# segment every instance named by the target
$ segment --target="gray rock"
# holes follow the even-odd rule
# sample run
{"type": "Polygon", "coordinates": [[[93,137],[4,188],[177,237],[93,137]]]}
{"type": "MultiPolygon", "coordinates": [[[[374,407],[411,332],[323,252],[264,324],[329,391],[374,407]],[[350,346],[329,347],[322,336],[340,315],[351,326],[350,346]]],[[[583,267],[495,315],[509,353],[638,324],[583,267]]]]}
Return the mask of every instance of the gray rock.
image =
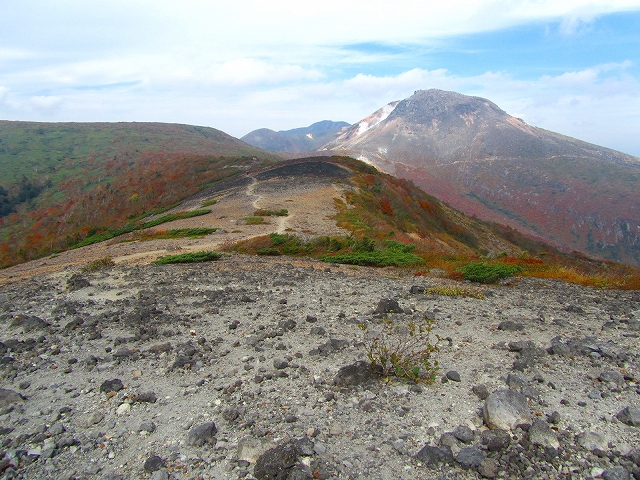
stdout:
{"type": "Polygon", "coordinates": [[[542,420],[536,420],[529,429],[528,434],[530,443],[540,445],[543,447],[552,447],[556,449],[559,448],[559,442],[555,433],[551,428],[548,423],[542,420]]]}
{"type": "Polygon", "coordinates": [[[513,430],[517,425],[531,423],[531,416],[529,407],[525,396],[520,393],[511,390],[503,389],[492,393],[486,400],[483,411],[484,420],[486,425],[490,428],[494,429],[513,430]]]}
{"type": "Polygon", "coordinates": [[[471,443],[474,439],[474,432],[468,426],[464,425],[459,425],[452,432],[455,437],[462,442],[466,444],[471,443]]]}
{"type": "Polygon", "coordinates": [[[339,386],[353,386],[360,385],[372,382],[376,377],[372,371],[371,366],[367,361],[358,361],[353,364],[342,367],[333,379],[333,384],[339,386]]]}
{"type": "Polygon", "coordinates": [[[99,423],[103,420],[104,416],[102,412],[98,411],[94,411],[86,417],[83,423],[85,427],[90,427],[99,423]]]}
{"type": "Polygon", "coordinates": [[[215,446],[217,429],[214,422],[208,422],[192,428],[188,433],[186,441],[187,445],[199,447],[207,443],[215,446]]]}
{"type": "Polygon", "coordinates": [[[446,373],[447,380],[448,379],[455,382],[460,382],[461,380],[460,374],[456,371],[452,370],[446,373]]]}
{"type": "Polygon", "coordinates": [[[490,393],[486,385],[484,384],[479,384],[477,385],[476,385],[472,388],[472,392],[481,400],[485,400],[489,397],[490,393]]]}
{"type": "Polygon", "coordinates": [[[90,282],[85,278],[78,274],[73,274],[67,281],[67,289],[71,292],[75,291],[91,286],[90,282]]]}
{"type": "Polygon", "coordinates": [[[438,447],[429,445],[425,445],[416,455],[417,458],[427,465],[431,465],[439,463],[449,463],[453,462],[454,458],[450,447],[438,447]]]}
{"type": "Polygon", "coordinates": [[[277,358],[273,360],[273,365],[275,369],[281,370],[286,368],[289,366],[289,362],[284,359],[280,358],[277,358]]]}
{"type": "Polygon", "coordinates": [[[383,299],[379,301],[379,302],[374,312],[375,314],[398,313],[403,313],[404,311],[398,304],[397,300],[393,299],[383,299]]]}
{"type": "Polygon", "coordinates": [[[630,480],[631,478],[630,472],[626,468],[621,466],[617,466],[610,469],[605,470],[602,474],[602,478],[606,480],[630,480]]]}
{"type": "Polygon", "coordinates": [[[155,423],[151,421],[147,422],[144,422],[139,426],[138,431],[142,432],[153,433],[156,429],[157,428],[155,423]]]}
{"type": "Polygon", "coordinates": [[[294,442],[290,441],[267,450],[257,460],[254,471],[254,475],[258,480],[287,479],[289,470],[297,463],[298,455],[298,450],[294,442]]]}
{"type": "Polygon", "coordinates": [[[617,386],[621,386],[625,384],[624,377],[619,372],[613,371],[605,371],[600,374],[599,378],[601,382],[606,383],[613,384],[617,386]]]}
{"type": "Polygon", "coordinates": [[[602,434],[595,432],[583,432],[577,436],[577,443],[584,448],[591,451],[598,450],[606,451],[608,449],[608,445],[606,439],[602,434]]]}
{"type": "Polygon", "coordinates": [[[489,458],[485,458],[478,467],[478,473],[484,478],[495,478],[498,473],[499,464],[495,459],[489,458]]]}
{"type": "Polygon", "coordinates": [[[466,447],[461,450],[456,457],[456,461],[464,467],[467,468],[472,468],[480,466],[487,456],[487,454],[479,448],[474,446],[469,446],[471,447],[466,447]]]}
{"type": "Polygon", "coordinates": [[[9,389],[0,388],[0,408],[5,408],[13,404],[24,403],[24,398],[19,393],[9,389]]]}
{"type": "Polygon", "coordinates": [[[525,326],[521,323],[516,322],[509,320],[501,322],[498,326],[498,330],[507,331],[523,331],[525,326]]]}
{"type": "Polygon", "coordinates": [[[633,426],[635,427],[640,426],[640,408],[635,408],[628,406],[616,414],[616,418],[626,425],[633,426]]]}
{"type": "Polygon", "coordinates": [[[116,378],[111,380],[107,380],[102,383],[100,387],[100,391],[104,393],[117,392],[124,388],[123,382],[120,379],[116,378]]]}
{"type": "Polygon", "coordinates": [[[157,470],[151,475],[150,480],[168,480],[169,476],[168,472],[166,468],[162,468],[158,470],[157,470]]]}
{"type": "Polygon", "coordinates": [[[486,445],[488,450],[492,452],[496,451],[500,451],[506,449],[510,445],[511,441],[511,437],[507,431],[499,429],[493,430],[487,430],[482,432],[481,439],[483,445],[486,445]]]}
{"type": "Polygon", "coordinates": [[[510,389],[520,389],[526,386],[528,383],[526,380],[519,376],[511,373],[507,374],[506,383],[510,389]]]}
{"type": "Polygon", "coordinates": [[[144,470],[148,472],[154,472],[166,466],[162,458],[156,455],[155,455],[148,458],[144,463],[144,470]]]}

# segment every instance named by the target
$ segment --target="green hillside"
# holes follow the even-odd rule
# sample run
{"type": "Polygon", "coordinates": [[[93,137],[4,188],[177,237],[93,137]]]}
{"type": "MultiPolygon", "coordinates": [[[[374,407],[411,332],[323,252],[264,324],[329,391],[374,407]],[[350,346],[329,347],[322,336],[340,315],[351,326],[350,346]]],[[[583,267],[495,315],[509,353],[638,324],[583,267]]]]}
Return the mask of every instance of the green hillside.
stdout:
{"type": "Polygon", "coordinates": [[[253,166],[278,159],[276,155],[250,146],[220,131],[211,128],[185,125],[153,123],[45,123],[0,121],[0,266],[7,266],[73,246],[90,234],[105,230],[124,227],[123,223],[147,212],[169,206],[195,193],[207,184],[236,175],[253,166]]]}

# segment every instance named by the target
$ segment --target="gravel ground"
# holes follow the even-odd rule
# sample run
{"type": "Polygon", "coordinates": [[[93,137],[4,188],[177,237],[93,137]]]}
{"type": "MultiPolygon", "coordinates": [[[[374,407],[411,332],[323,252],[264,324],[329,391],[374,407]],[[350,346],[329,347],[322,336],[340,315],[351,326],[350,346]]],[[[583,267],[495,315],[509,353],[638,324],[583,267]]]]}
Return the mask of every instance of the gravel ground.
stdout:
{"type": "Polygon", "coordinates": [[[0,286],[0,478],[180,478],[551,478],[640,478],[640,409],[639,371],[640,293],[598,290],[526,278],[480,289],[468,283],[460,286],[485,298],[443,296],[425,293],[427,288],[448,283],[435,277],[414,277],[397,270],[338,266],[312,261],[232,255],[211,263],[192,265],[131,265],[124,262],[109,270],[81,274],[74,265],[0,286]],[[376,331],[385,318],[400,326],[426,319],[433,319],[432,342],[438,342],[440,370],[433,384],[417,384],[373,374],[365,362],[367,340],[358,323],[376,331]],[[496,428],[516,414],[511,425],[496,428]]]}

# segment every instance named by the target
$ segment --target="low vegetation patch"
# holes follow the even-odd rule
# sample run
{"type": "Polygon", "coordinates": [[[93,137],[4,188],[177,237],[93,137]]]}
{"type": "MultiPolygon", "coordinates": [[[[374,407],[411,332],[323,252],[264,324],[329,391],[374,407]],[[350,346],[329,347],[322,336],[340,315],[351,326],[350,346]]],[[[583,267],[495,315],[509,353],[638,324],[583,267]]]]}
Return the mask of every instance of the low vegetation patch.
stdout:
{"type": "Polygon", "coordinates": [[[219,252],[205,251],[201,251],[199,252],[188,253],[173,255],[163,256],[153,262],[153,263],[158,264],[189,263],[211,261],[218,260],[223,255],[219,252]]]}
{"type": "Polygon", "coordinates": [[[176,220],[185,219],[208,214],[211,213],[211,209],[198,209],[196,210],[186,211],[173,214],[165,215],[149,221],[143,223],[137,228],[144,229],[156,226],[165,223],[176,220]]]}
{"type": "Polygon", "coordinates": [[[263,217],[259,216],[249,216],[251,217],[246,217],[242,219],[248,225],[260,225],[269,224],[269,222],[265,221],[263,217]]]}
{"type": "Polygon", "coordinates": [[[523,272],[523,268],[518,265],[510,265],[502,263],[490,264],[483,262],[479,262],[475,263],[471,263],[457,270],[463,275],[465,280],[482,283],[495,283],[502,279],[508,278],[519,273],[523,272]]]}
{"type": "MultiPolygon", "coordinates": [[[[395,376],[408,379],[415,382],[423,382],[432,383],[436,379],[439,368],[437,360],[433,359],[433,355],[439,351],[437,344],[432,344],[430,338],[433,322],[425,316],[423,323],[410,322],[406,325],[396,323],[385,317],[382,321],[382,325],[377,329],[360,324],[359,327],[364,331],[365,337],[364,341],[368,358],[371,363],[373,371],[384,376],[395,376]]],[[[436,335],[439,342],[440,337],[436,335]]]]}
{"type": "Polygon", "coordinates": [[[202,227],[200,228],[193,228],[173,229],[166,231],[161,230],[157,231],[148,231],[136,232],[133,238],[137,241],[147,241],[159,239],[191,238],[196,238],[211,234],[217,230],[216,228],[206,228],[202,227]]]}
{"type": "Polygon", "coordinates": [[[436,295],[458,297],[464,297],[482,299],[486,298],[484,294],[476,289],[472,289],[467,287],[456,285],[440,285],[438,286],[431,287],[425,290],[425,293],[431,295],[436,295]]]}
{"type": "Polygon", "coordinates": [[[288,210],[286,209],[281,209],[276,211],[265,209],[259,209],[254,212],[254,216],[258,216],[262,217],[267,216],[288,216],[288,210]]]}
{"type": "Polygon", "coordinates": [[[201,207],[205,207],[215,205],[217,202],[218,201],[214,199],[204,202],[201,206],[201,207]]]}
{"type": "Polygon", "coordinates": [[[88,262],[85,266],[82,267],[81,272],[94,272],[100,270],[112,268],[116,265],[114,261],[111,256],[105,256],[105,257],[88,262]]]}

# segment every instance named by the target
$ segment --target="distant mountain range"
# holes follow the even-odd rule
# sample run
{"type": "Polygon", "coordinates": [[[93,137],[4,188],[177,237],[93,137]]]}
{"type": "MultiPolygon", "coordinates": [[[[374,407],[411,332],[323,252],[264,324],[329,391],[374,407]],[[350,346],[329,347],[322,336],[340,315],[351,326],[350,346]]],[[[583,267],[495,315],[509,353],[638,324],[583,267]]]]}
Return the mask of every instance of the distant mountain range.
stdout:
{"type": "Polygon", "coordinates": [[[306,127],[283,131],[275,131],[265,128],[255,130],[244,136],[241,139],[250,145],[267,150],[279,152],[298,153],[313,151],[336,139],[350,124],[343,122],[335,122],[326,120],[318,122],[306,127]]]}
{"type": "Polygon", "coordinates": [[[487,99],[433,89],[417,92],[406,100],[392,102],[345,130],[336,139],[319,148],[326,153],[350,155],[374,165],[384,171],[413,181],[427,192],[470,215],[508,225],[528,234],[563,248],[640,266],[640,159],[636,157],[532,126],[520,119],[511,116],[487,99]]]}

